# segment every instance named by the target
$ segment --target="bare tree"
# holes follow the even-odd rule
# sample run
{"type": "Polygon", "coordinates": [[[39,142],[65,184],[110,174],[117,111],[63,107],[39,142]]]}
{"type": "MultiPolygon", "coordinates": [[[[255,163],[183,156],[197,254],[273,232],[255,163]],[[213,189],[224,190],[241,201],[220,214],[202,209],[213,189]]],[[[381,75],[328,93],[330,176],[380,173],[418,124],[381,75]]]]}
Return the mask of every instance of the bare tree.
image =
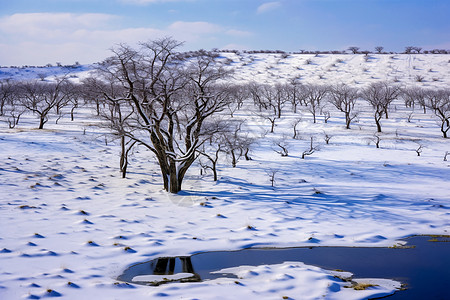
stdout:
{"type": "Polygon", "coordinates": [[[126,45],[121,45],[113,49],[113,56],[102,62],[99,71],[106,78],[113,78],[115,83],[123,87],[124,92],[119,98],[124,100],[127,105],[133,108],[134,113],[127,123],[124,135],[149,149],[156,156],[161,172],[164,184],[164,189],[172,193],[178,193],[181,189],[185,174],[197,157],[197,149],[215,132],[210,132],[207,124],[211,116],[223,110],[227,107],[229,99],[229,89],[219,82],[230,74],[216,62],[217,54],[201,50],[191,54],[189,59],[174,52],[181,43],[170,38],[164,38],[158,40],[142,43],[138,49],[134,49],[126,45]]]}
{"type": "Polygon", "coordinates": [[[357,54],[360,48],[355,46],[352,46],[347,49],[350,50],[353,54],[357,54]]]}
{"type": "Polygon", "coordinates": [[[64,103],[68,96],[66,86],[69,84],[66,78],[59,78],[53,83],[37,81],[38,80],[24,82],[20,84],[20,94],[21,104],[29,111],[39,116],[39,129],[43,129],[48,120],[51,110],[55,108],[62,103],[64,103]]]}
{"type": "Polygon", "coordinates": [[[309,148],[304,151],[303,150],[302,157],[300,158],[304,159],[306,155],[312,155],[317,149],[318,151],[318,146],[314,146],[313,141],[314,143],[314,137],[312,136],[310,136],[310,143],[309,148]]]}
{"type": "MultiPolygon", "coordinates": [[[[103,73],[103,79],[101,80],[93,77],[89,77],[82,80],[82,84],[80,88],[81,90],[82,98],[84,99],[85,103],[89,103],[94,104],[96,111],[97,116],[100,116],[102,104],[105,104],[104,99],[105,101],[105,95],[104,90],[106,90],[108,85],[117,85],[117,79],[113,76],[109,76],[109,78],[103,73]]],[[[106,92],[106,97],[108,94],[106,92]]]]}
{"type": "Polygon", "coordinates": [[[233,117],[233,116],[236,111],[241,109],[243,105],[245,100],[249,98],[249,91],[247,85],[239,84],[235,85],[230,86],[230,100],[227,106],[229,110],[231,117],[233,117]]]}
{"type": "Polygon", "coordinates": [[[14,95],[14,84],[11,80],[5,79],[7,80],[0,80],[0,116],[3,116],[4,112],[4,109],[5,105],[10,104],[12,103],[12,99],[14,95]]]}
{"type": "Polygon", "coordinates": [[[274,146],[276,146],[275,150],[274,148],[273,150],[277,153],[281,155],[283,157],[287,157],[289,154],[289,144],[286,137],[282,137],[284,138],[274,141],[274,146]]]}
{"type": "Polygon", "coordinates": [[[277,115],[274,114],[272,110],[266,110],[266,109],[261,111],[253,114],[257,115],[256,116],[269,121],[271,125],[270,133],[273,133],[276,125],[277,115]]]}
{"type": "Polygon", "coordinates": [[[421,47],[412,46],[408,46],[406,47],[405,48],[405,53],[408,54],[414,53],[414,52],[419,54],[420,53],[422,49],[421,47]]]}
{"type": "Polygon", "coordinates": [[[405,48],[405,53],[408,54],[413,53],[411,52],[415,49],[414,48],[413,46],[408,46],[406,47],[405,48]]]}
{"type": "Polygon", "coordinates": [[[309,112],[312,114],[313,118],[313,122],[316,123],[316,115],[323,110],[325,97],[328,93],[330,89],[326,86],[322,85],[307,84],[309,85],[305,85],[305,89],[306,101],[309,112]]]}
{"type": "Polygon", "coordinates": [[[219,155],[222,150],[221,145],[222,144],[217,144],[217,147],[213,153],[214,154],[209,154],[205,148],[202,149],[198,152],[202,155],[207,158],[207,159],[210,163],[211,164],[203,163],[200,159],[200,164],[204,169],[208,169],[212,170],[213,174],[213,180],[216,181],[218,180],[217,165],[219,159],[219,155]]]}
{"type": "Polygon", "coordinates": [[[252,82],[248,84],[247,88],[251,98],[252,98],[254,105],[258,107],[259,111],[262,111],[263,109],[267,110],[269,108],[268,104],[265,100],[262,95],[261,89],[262,85],[258,83],[254,82],[252,82]]]}
{"type": "Polygon", "coordinates": [[[274,115],[278,118],[281,118],[282,110],[284,106],[287,101],[287,99],[284,86],[280,84],[272,85],[268,85],[267,84],[259,86],[259,96],[261,100],[265,103],[264,107],[267,107],[273,110],[274,115]]]}
{"type": "Polygon", "coordinates": [[[393,100],[397,98],[400,94],[400,89],[397,85],[392,85],[386,82],[377,82],[372,84],[362,91],[362,97],[369,102],[372,106],[374,110],[374,118],[377,128],[377,132],[382,132],[381,127],[381,118],[384,116],[388,117],[388,113],[389,107],[393,100]]]}
{"type": "Polygon", "coordinates": [[[426,95],[427,91],[423,88],[419,87],[408,87],[410,88],[405,88],[401,90],[401,94],[400,94],[404,101],[406,107],[410,107],[414,108],[416,103],[418,104],[423,108],[423,112],[425,115],[427,106],[426,95]]]}
{"type": "Polygon", "coordinates": [[[226,131],[222,130],[220,140],[219,138],[218,143],[222,144],[222,151],[226,153],[231,159],[232,168],[236,167],[238,162],[242,156],[245,156],[248,161],[248,153],[250,146],[253,142],[253,140],[247,132],[242,132],[243,121],[236,121],[234,122],[229,122],[226,131]]]}
{"type": "Polygon", "coordinates": [[[373,138],[370,139],[375,143],[376,147],[376,148],[380,148],[381,137],[380,136],[378,133],[374,133],[376,134],[373,134],[373,138]]]}
{"type": "Polygon", "coordinates": [[[301,122],[302,118],[300,117],[292,121],[291,126],[292,124],[293,132],[293,137],[291,138],[296,139],[298,135],[298,132],[297,127],[300,122],[301,122]]]}
{"type": "Polygon", "coordinates": [[[384,47],[380,46],[376,46],[375,49],[377,53],[381,54],[384,49],[384,47]]]}
{"type": "Polygon", "coordinates": [[[218,164],[220,153],[224,153],[228,155],[232,158],[232,166],[236,167],[238,161],[246,148],[248,152],[249,140],[244,137],[241,132],[241,127],[244,122],[235,120],[231,121],[225,121],[222,119],[217,119],[216,122],[209,124],[215,127],[213,131],[221,134],[211,135],[207,143],[205,143],[196,151],[202,156],[206,158],[208,162],[204,163],[200,158],[200,165],[205,169],[210,169],[213,173],[214,182],[218,180],[217,164],[218,164]]]}
{"type": "Polygon", "coordinates": [[[346,125],[346,129],[350,129],[350,125],[351,121],[357,117],[357,113],[354,112],[354,108],[356,101],[360,96],[358,90],[350,87],[344,84],[334,85],[330,90],[330,95],[329,99],[330,103],[336,107],[337,109],[345,114],[346,125]]]}
{"type": "Polygon", "coordinates": [[[297,109],[298,105],[301,105],[306,104],[305,99],[306,99],[306,95],[304,87],[299,81],[297,78],[292,78],[294,79],[289,80],[288,84],[285,85],[285,89],[287,100],[287,101],[291,102],[293,108],[293,112],[297,114],[297,109]]]}
{"type": "Polygon", "coordinates": [[[325,132],[324,133],[324,139],[327,145],[328,145],[333,136],[334,135],[329,134],[325,132]]]}
{"type": "Polygon", "coordinates": [[[133,118],[135,114],[135,107],[127,104],[128,100],[124,97],[121,96],[126,92],[122,85],[118,85],[116,81],[111,77],[102,81],[92,78],[88,78],[84,81],[80,92],[85,99],[95,99],[97,114],[103,119],[108,121],[106,124],[100,123],[99,126],[106,127],[112,131],[112,133],[120,139],[120,156],[119,165],[122,178],[126,177],[129,161],[129,154],[134,146],[136,145],[137,141],[128,137],[127,132],[129,132],[133,122],[133,118]]]}
{"type": "Polygon", "coordinates": [[[447,131],[448,132],[450,128],[450,90],[446,89],[447,90],[431,90],[427,91],[426,95],[427,103],[428,107],[434,111],[434,113],[438,119],[440,124],[440,129],[442,133],[444,138],[448,137],[447,131]]]}
{"type": "Polygon", "coordinates": [[[271,187],[274,187],[275,186],[276,178],[275,180],[276,175],[278,172],[278,170],[272,169],[269,170],[265,172],[269,175],[269,180],[271,183],[271,187]]]}
{"type": "Polygon", "coordinates": [[[1,112],[0,116],[3,116],[6,120],[10,129],[15,128],[18,124],[21,116],[25,113],[26,109],[22,105],[20,102],[21,98],[20,97],[21,88],[20,90],[20,82],[6,80],[1,82],[0,88],[1,106],[1,112]]]}
{"type": "Polygon", "coordinates": [[[423,149],[423,145],[422,144],[418,144],[418,148],[415,150],[417,154],[417,156],[420,156],[422,152],[423,149]]]}

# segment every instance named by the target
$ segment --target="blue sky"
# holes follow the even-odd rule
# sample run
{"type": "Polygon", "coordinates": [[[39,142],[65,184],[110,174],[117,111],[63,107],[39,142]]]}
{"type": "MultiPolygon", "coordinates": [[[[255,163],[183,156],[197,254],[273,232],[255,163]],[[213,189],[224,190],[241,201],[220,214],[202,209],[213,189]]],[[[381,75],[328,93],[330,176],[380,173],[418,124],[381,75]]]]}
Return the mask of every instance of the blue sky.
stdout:
{"type": "Polygon", "coordinates": [[[210,49],[214,48],[258,50],[265,49],[292,51],[305,50],[344,50],[351,46],[372,50],[376,46],[383,46],[386,51],[403,51],[405,46],[418,46],[427,49],[450,49],[450,0],[281,0],[277,1],[247,0],[0,0],[0,65],[40,65],[58,62],[69,64],[78,61],[82,63],[97,62],[110,55],[109,49],[114,45],[122,42],[134,45],[138,42],[165,36],[171,36],[185,43],[182,50],[210,49]]]}

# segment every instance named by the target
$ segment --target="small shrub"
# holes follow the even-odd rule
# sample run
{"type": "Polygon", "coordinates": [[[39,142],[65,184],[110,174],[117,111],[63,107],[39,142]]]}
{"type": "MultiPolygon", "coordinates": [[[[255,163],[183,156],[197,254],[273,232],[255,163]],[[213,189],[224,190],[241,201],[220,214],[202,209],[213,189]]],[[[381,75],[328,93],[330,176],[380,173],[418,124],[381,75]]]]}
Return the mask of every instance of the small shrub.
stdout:
{"type": "Polygon", "coordinates": [[[414,77],[416,82],[423,82],[424,80],[424,76],[420,75],[417,75],[414,77]]]}

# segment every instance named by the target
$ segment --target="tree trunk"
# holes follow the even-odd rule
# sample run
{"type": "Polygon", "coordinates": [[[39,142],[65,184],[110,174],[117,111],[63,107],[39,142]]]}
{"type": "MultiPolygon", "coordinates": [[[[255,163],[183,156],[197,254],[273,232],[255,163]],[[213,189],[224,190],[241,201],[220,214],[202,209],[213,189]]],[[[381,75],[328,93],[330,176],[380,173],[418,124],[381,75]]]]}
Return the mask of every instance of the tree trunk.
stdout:
{"type": "Polygon", "coordinates": [[[74,121],[74,111],[76,107],[77,109],[77,105],[74,105],[71,110],[71,121],[74,121]]]}
{"type": "Polygon", "coordinates": [[[40,118],[40,123],[38,129],[43,129],[44,125],[46,122],[45,118],[46,119],[44,115],[41,115],[40,118]]]}
{"type": "Polygon", "coordinates": [[[275,120],[270,120],[271,122],[271,129],[270,133],[273,133],[274,132],[275,120]]]}
{"type": "Polygon", "coordinates": [[[382,116],[381,113],[377,112],[376,112],[374,117],[376,124],[377,128],[377,132],[381,133],[382,132],[381,125],[380,121],[382,116]]]}
{"type": "Polygon", "coordinates": [[[216,162],[212,162],[213,179],[215,181],[219,180],[218,179],[217,171],[216,166],[216,162]]]}
{"type": "Polygon", "coordinates": [[[447,138],[448,136],[447,137],[447,132],[449,129],[448,127],[445,131],[444,128],[444,123],[442,123],[441,130],[441,131],[443,134],[443,138],[447,138]]]}
{"type": "Polygon", "coordinates": [[[233,149],[232,151],[231,149],[232,161],[232,166],[233,168],[236,167],[237,163],[236,156],[233,149]]]}
{"type": "Polygon", "coordinates": [[[122,174],[122,178],[125,178],[126,176],[127,164],[128,164],[126,156],[125,142],[125,138],[123,135],[121,138],[121,144],[120,163],[120,170],[122,174]]]}
{"type": "Polygon", "coordinates": [[[345,113],[346,123],[346,129],[350,129],[350,125],[351,121],[350,117],[349,112],[347,112],[345,113]]]}
{"type": "Polygon", "coordinates": [[[249,151],[249,148],[246,148],[246,150],[244,154],[245,158],[247,161],[252,160],[252,158],[248,155],[249,151]]]}

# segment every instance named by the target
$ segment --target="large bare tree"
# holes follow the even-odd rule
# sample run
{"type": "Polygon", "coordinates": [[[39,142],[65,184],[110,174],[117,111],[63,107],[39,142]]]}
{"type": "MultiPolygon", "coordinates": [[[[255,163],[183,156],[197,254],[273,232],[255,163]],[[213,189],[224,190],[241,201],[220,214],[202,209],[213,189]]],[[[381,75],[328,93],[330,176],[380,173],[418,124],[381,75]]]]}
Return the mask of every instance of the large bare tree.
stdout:
{"type": "Polygon", "coordinates": [[[126,45],[121,45],[113,49],[113,56],[105,60],[101,65],[99,70],[104,79],[124,88],[121,96],[104,93],[104,97],[110,101],[122,101],[129,106],[128,110],[133,112],[132,117],[128,117],[122,125],[122,135],[148,148],[156,156],[161,172],[164,184],[164,189],[172,193],[176,193],[180,191],[185,174],[197,157],[196,153],[198,148],[213,134],[214,126],[207,126],[208,122],[212,115],[226,108],[229,100],[229,88],[222,82],[230,73],[217,62],[215,54],[205,51],[198,51],[187,56],[177,53],[175,49],[182,44],[169,37],[145,43],[141,43],[139,48],[135,49],[126,45]]]}

